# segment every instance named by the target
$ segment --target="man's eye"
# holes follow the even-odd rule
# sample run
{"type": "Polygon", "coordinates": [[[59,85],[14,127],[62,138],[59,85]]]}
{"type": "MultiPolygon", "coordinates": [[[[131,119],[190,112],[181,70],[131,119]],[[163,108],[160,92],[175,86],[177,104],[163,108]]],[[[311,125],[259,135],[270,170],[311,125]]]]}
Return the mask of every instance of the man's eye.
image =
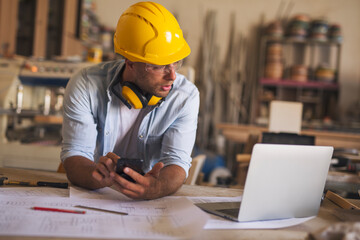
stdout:
{"type": "Polygon", "coordinates": [[[153,66],[152,68],[155,70],[160,70],[164,68],[164,66],[153,66]]]}

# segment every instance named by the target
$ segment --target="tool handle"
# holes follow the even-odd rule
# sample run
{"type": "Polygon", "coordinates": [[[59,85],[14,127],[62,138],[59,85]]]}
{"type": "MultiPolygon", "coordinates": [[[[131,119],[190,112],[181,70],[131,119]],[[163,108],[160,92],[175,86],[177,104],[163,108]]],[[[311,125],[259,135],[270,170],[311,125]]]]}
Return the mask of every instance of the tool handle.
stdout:
{"type": "Polygon", "coordinates": [[[57,188],[68,188],[68,183],[64,183],[50,182],[38,181],[37,184],[37,186],[54,187],[57,188]]]}
{"type": "Polygon", "coordinates": [[[10,180],[5,180],[4,183],[4,185],[12,185],[27,186],[37,186],[37,185],[36,181],[26,181],[10,180]]]}

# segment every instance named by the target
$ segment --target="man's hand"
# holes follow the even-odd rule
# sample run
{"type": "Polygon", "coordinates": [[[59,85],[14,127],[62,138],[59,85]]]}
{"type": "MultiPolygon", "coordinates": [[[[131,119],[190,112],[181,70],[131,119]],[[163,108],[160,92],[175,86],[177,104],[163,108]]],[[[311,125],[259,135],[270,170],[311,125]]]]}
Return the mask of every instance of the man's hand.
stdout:
{"type": "Polygon", "coordinates": [[[131,198],[136,199],[153,199],[162,197],[173,193],[179,189],[183,183],[185,178],[185,171],[180,167],[176,165],[171,165],[164,168],[164,164],[161,162],[155,164],[151,171],[143,176],[130,168],[126,167],[124,170],[124,173],[130,176],[135,182],[135,183],[130,182],[120,176],[116,174],[114,178],[114,187],[125,195],[131,198]]]}
{"type": "Polygon", "coordinates": [[[112,186],[114,182],[115,172],[117,160],[119,158],[116,154],[112,153],[109,153],[105,156],[100,157],[99,161],[96,165],[95,169],[92,173],[93,178],[97,180],[101,186],[108,187],[112,186]]]}
{"type": "Polygon", "coordinates": [[[117,160],[119,157],[113,153],[108,153],[107,155],[100,158],[98,163],[96,164],[92,161],[84,157],[78,156],[69,157],[69,158],[65,160],[64,165],[69,180],[75,185],[90,189],[96,189],[109,186],[113,186],[113,187],[127,196],[134,199],[154,199],[169,195],[177,191],[182,185],[185,179],[186,174],[182,167],[175,165],[171,165],[164,167],[164,164],[160,162],[154,165],[153,169],[143,176],[135,171],[127,167],[124,169],[124,173],[130,176],[136,182],[134,183],[130,182],[115,173],[117,160]]]}
{"type": "Polygon", "coordinates": [[[90,189],[96,189],[112,185],[114,181],[113,178],[115,174],[111,174],[112,170],[112,159],[107,157],[101,157],[101,160],[97,164],[92,161],[91,160],[81,156],[73,156],[68,158],[64,162],[64,167],[66,171],[67,176],[71,183],[78,186],[90,189]]]}

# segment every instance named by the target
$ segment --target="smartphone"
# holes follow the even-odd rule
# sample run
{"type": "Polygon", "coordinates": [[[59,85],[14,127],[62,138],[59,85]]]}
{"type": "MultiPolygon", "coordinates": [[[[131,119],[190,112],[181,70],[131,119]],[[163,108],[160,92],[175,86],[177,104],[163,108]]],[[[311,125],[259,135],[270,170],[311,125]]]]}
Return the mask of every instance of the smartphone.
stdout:
{"type": "Polygon", "coordinates": [[[132,178],[123,172],[124,168],[127,167],[128,167],[139,173],[139,174],[143,175],[145,174],[143,171],[144,160],[140,159],[130,158],[121,158],[117,160],[116,173],[120,175],[122,177],[128,180],[128,181],[135,182],[132,178]]]}

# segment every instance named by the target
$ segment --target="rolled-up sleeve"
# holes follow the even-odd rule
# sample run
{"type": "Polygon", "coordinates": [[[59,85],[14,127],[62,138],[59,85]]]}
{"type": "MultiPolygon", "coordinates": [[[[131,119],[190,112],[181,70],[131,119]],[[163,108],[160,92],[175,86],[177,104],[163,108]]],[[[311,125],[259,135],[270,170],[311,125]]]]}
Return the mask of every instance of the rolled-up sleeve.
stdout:
{"type": "Polygon", "coordinates": [[[69,157],[74,156],[82,156],[94,161],[94,150],[96,145],[97,133],[97,125],[93,114],[91,110],[91,100],[88,89],[88,82],[85,74],[85,70],[82,70],[71,78],[66,88],[64,99],[63,120],[62,134],[63,140],[61,155],[61,160],[63,161],[69,157]]]}
{"type": "MultiPolygon", "coordinates": [[[[199,103],[199,93],[197,89],[193,89],[193,91],[190,95],[185,102],[185,105],[181,106],[181,110],[179,109],[180,113],[176,119],[171,125],[166,132],[163,139],[162,144],[162,154],[161,161],[166,165],[177,165],[183,168],[187,176],[192,160],[191,155],[193,147],[195,142],[198,119],[199,103]]],[[[174,110],[175,112],[178,110],[174,110]]]]}

